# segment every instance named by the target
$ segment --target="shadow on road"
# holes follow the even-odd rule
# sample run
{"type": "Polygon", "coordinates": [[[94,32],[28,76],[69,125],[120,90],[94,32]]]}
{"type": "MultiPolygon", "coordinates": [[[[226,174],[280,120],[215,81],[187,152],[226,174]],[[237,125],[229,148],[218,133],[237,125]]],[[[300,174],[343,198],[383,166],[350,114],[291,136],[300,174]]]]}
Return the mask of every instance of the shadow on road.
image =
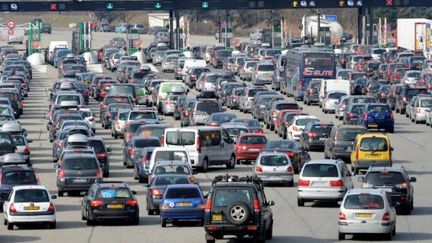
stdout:
{"type": "Polygon", "coordinates": [[[41,239],[40,237],[30,236],[19,236],[13,235],[15,236],[9,235],[2,235],[1,238],[1,242],[13,243],[18,242],[26,242],[37,241],[41,239]]]}

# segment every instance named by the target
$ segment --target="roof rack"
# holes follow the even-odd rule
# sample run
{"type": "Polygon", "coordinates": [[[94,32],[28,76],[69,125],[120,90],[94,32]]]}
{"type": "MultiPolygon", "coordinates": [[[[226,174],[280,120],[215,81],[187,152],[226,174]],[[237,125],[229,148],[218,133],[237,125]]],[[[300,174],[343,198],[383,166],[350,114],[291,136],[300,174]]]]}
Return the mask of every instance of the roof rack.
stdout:
{"type": "Polygon", "coordinates": [[[263,190],[264,186],[262,181],[259,177],[255,176],[246,176],[240,177],[236,175],[224,174],[226,175],[220,175],[215,177],[212,183],[212,186],[218,183],[219,182],[241,182],[252,183],[256,185],[259,189],[263,190]]]}

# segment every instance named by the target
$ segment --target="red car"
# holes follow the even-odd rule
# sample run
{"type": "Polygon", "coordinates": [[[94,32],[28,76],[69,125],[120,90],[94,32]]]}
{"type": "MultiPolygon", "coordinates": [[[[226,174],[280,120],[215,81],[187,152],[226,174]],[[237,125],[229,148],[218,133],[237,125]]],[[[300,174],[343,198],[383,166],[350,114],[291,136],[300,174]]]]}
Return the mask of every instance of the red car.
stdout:
{"type": "Polygon", "coordinates": [[[281,124],[281,122],[284,122],[284,119],[283,119],[286,113],[291,112],[297,112],[302,110],[285,109],[287,110],[280,110],[277,117],[276,118],[274,126],[274,130],[276,134],[277,132],[280,128],[281,124]]]}
{"type": "Polygon", "coordinates": [[[242,134],[237,141],[235,148],[235,152],[237,161],[255,161],[259,154],[260,154],[264,147],[267,142],[267,139],[265,135],[256,133],[245,133],[247,134],[242,134]]]}

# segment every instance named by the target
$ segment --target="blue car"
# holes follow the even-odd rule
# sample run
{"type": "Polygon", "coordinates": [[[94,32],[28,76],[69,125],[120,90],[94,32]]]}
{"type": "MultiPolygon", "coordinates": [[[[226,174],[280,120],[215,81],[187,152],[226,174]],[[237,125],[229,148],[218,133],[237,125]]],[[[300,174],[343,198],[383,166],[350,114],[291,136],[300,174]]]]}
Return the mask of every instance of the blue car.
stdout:
{"type": "Polygon", "coordinates": [[[368,129],[372,129],[385,130],[385,132],[394,133],[394,118],[392,112],[390,108],[387,104],[375,103],[365,104],[365,110],[363,116],[360,116],[359,123],[368,129]]]}
{"type": "Polygon", "coordinates": [[[199,221],[202,226],[203,224],[205,203],[204,199],[203,194],[199,185],[195,184],[191,184],[183,185],[185,184],[177,185],[169,185],[166,189],[163,195],[160,205],[160,210],[161,226],[166,227],[167,222],[172,222],[182,220],[194,220],[199,221]]]}

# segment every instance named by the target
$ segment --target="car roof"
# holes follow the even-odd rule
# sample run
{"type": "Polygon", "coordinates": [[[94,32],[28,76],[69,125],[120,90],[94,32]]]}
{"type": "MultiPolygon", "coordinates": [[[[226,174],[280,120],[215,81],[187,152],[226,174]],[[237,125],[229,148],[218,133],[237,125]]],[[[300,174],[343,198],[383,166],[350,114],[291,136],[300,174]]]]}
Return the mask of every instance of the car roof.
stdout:
{"type": "Polygon", "coordinates": [[[21,185],[19,186],[15,186],[14,185],[13,190],[18,191],[16,190],[31,189],[41,189],[45,190],[49,191],[48,190],[45,186],[41,185],[21,185]]]}
{"type": "Polygon", "coordinates": [[[308,161],[305,165],[312,164],[336,164],[342,162],[341,160],[327,159],[315,159],[317,160],[312,160],[308,161]]]}
{"type": "Polygon", "coordinates": [[[372,138],[376,137],[381,138],[389,138],[386,134],[375,132],[373,133],[369,133],[361,134],[357,135],[361,137],[358,138],[372,138]]]}
{"type": "Polygon", "coordinates": [[[352,189],[347,191],[346,195],[357,194],[369,194],[384,195],[386,192],[380,189],[367,188],[364,188],[360,189],[352,189]]]}
{"type": "Polygon", "coordinates": [[[389,167],[381,166],[370,166],[367,172],[380,172],[385,171],[396,172],[400,172],[404,171],[404,167],[402,166],[389,167]]]}
{"type": "Polygon", "coordinates": [[[172,184],[174,185],[169,185],[167,186],[167,190],[170,189],[186,188],[191,188],[200,189],[199,185],[195,184],[172,184]]]}

